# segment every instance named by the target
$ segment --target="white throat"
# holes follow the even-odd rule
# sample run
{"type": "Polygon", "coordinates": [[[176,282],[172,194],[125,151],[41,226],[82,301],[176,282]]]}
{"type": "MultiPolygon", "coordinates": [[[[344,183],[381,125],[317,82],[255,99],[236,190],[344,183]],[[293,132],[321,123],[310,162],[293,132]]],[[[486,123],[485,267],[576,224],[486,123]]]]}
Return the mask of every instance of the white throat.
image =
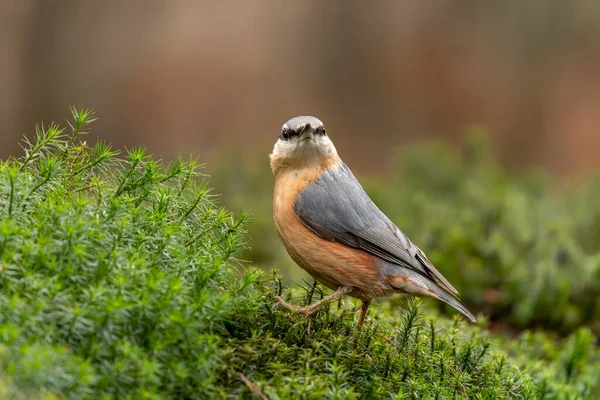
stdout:
{"type": "Polygon", "coordinates": [[[334,145],[328,136],[313,136],[310,138],[296,138],[287,140],[278,139],[270,156],[271,168],[275,174],[281,168],[285,166],[302,167],[318,166],[328,162],[333,158],[339,158],[334,145]]]}

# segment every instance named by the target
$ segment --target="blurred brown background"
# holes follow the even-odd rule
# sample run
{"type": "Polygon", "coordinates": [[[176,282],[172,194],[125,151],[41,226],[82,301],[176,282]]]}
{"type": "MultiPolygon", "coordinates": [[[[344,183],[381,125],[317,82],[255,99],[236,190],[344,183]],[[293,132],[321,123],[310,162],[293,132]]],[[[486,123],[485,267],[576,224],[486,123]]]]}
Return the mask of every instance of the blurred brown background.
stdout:
{"type": "Polygon", "coordinates": [[[94,108],[100,118],[93,131],[119,147],[146,144],[154,154],[167,158],[176,153],[193,153],[214,164],[223,145],[256,153],[268,151],[284,121],[294,115],[314,114],[325,122],[344,158],[357,170],[372,172],[384,167],[395,146],[426,138],[443,137],[456,142],[471,124],[483,125],[489,132],[495,151],[504,162],[515,167],[536,166],[565,177],[582,176],[600,163],[600,1],[462,1],[396,2],[324,1],[195,1],[113,0],[96,1],[58,0],[4,0],[0,2],[0,152],[2,158],[19,153],[18,138],[31,133],[36,122],[66,119],[69,104],[94,108]]]}

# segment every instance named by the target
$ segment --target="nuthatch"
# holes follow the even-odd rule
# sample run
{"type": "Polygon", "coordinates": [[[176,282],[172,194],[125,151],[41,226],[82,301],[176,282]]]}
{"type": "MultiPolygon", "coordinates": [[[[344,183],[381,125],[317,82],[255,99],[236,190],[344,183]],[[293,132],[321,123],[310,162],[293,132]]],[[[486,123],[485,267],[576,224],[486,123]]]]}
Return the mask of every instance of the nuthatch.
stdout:
{"type": "Polygon", "coordinates": [[[402,293],[436,298],[452,306],[474,323],[476,318],[458,301],[458,292],[433,265],[419,248],[412,243],[372,201],[346,165],[340,158],[321,121],[314,117],[302,116],[293,118],[284,124],[270,158],[270,165],[275,177],[273,208],[274,221],[281,240],[292,259],[318,281],[336,292],[309,306],[303,307],[292,306],[277,296],[277,302],[288,309],[311,315],[323,304],[347,294],[362,301],[362,310],[358,326],[362,325],[372,299],[402,293]]]}

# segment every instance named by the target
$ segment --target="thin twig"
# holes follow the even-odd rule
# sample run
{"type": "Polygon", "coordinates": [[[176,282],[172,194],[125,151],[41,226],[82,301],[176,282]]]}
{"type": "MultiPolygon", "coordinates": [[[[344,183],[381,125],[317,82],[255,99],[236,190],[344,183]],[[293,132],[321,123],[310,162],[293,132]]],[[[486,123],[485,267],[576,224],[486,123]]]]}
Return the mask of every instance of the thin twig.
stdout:
{"type": "Polygon", "coordinates": [[[384,339],[386,341],[390,344],[394,343],[390,340],[390,339],[386,337],[382,334],[381,333],[377,333],[377,335],[384,339]]]}
{"type": "Polygon", "coordinates": [[[240,373],[238,373],[238,377],[247,385],[249,389],[257,395],[263,400],[268,400],[268,399],[253,382],[250,381],[244,374],[240,373]]]}

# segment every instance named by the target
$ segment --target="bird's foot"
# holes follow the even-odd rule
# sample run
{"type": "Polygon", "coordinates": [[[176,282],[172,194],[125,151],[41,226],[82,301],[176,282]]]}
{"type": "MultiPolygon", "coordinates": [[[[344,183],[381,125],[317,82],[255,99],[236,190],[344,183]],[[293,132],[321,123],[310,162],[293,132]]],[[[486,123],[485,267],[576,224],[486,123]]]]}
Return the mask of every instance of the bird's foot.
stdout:
{"type": "Polygon", "coordinates": [[[296,312],[304,314],[307,316],[313,315],[319,308],[321,304],[316,303],[310,306],[302,307],[304,306],[295,306],[288,303],[278,296],[275,297],[276,304],[285,308],[293,312],[296,312]]]}
{"type": "Polygon", "coordinates": [[[338,290],[332,294],[316,302],[309,306],[304,307],[300,306],[295,306],[290,304],[285,301],[279,296],[275,297],[276,304],[285,308],[291,311],[301,313],[310,316],[314,314],[322,305],[338,298],[345,294],[351,292],[354,288],[347,286],[343,286],[338,288],[338,290]]]}

